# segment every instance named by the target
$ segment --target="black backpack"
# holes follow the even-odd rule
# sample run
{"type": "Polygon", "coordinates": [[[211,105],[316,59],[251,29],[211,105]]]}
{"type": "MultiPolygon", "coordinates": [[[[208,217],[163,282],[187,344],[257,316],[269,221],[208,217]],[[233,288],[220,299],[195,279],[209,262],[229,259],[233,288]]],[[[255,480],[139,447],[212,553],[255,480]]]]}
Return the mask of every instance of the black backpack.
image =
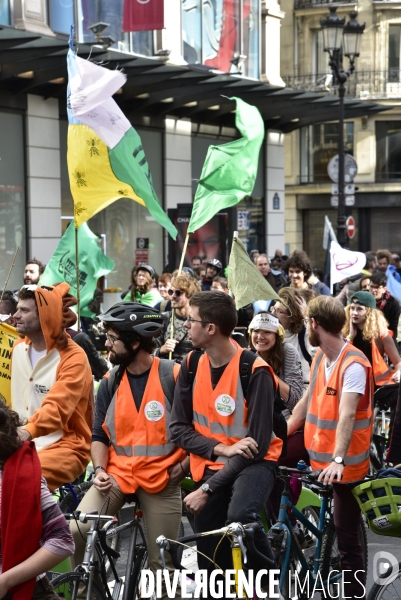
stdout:
{"type": "MultiPolygon", "coordinates": [[[[280,396],[279,389],[277,389],[275,395],[273,413],[273,430],[276,436],[280,438],[283,442],[281,457],[287,456],[287,422],[282,412],[286,407],[280,396]]],[[[247,391],[252,371],[253,364],[258,357],[255,353],[249,350],[245,350],[241,353],[240,360],[240,378],[244,397],[246,398],[247,391]]],[[[190,354],[188,368],[188,380],[192,388],[196,373],[199,361],[203,353],[203,350],[195,350],[190,354]]]]}
{"type": "MultiPolygon", "coordinates": [[[[169,403],[169,407],[165,407],[170,411],[173,403],[175,384],[173,369],[175,362],[174,360],[160,359],[159,368],[159,372],[158,370],[161,385],[165,396],[169,403]]],[[[107,385],[110,398],[112,399],[120,383],[125,370],[125,368],[120,365],[115,367],[111,370],[107,385]]]]}

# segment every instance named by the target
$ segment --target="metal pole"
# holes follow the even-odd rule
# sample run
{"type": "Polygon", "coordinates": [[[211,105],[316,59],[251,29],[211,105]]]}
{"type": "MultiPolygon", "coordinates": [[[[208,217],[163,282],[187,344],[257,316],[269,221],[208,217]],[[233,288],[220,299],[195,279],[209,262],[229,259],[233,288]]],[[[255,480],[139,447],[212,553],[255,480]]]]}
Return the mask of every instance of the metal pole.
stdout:
{"type": "Polygon", "coordinates": [[[344,151],[344,102],[345,88],[343,82],[339,82],[339,141],[338,146],[339,158],[338,181],[338,207],[337,230],[337,237],[339,245],[344,248],[347,246],[346,225],[345,209],[344,178],[344,158],[345,160],[344,151]]]}

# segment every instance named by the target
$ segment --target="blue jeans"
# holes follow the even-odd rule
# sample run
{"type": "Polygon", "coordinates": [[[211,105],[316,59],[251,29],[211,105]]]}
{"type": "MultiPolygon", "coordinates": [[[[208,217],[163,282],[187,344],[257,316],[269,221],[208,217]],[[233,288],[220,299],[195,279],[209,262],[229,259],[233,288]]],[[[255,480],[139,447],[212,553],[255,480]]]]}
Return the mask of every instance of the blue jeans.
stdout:
{"type": "MultiPolygon", "coordinates": [[[[275,483],[277,468],[277,463],[272,461],[263,461],[245,468],[237,476],[231,485],[225,487],[213,494],[200,514],[195,515],[195,531],[199,533],[220,528],[233,522],[247,523],[256,522],[260,523],[260,529],[255,532],[255,545],[259,552],[273,560],[274,556],[260,518],[260,514],[267,501],[275,483]]],[[[230,542],[225,538],[216,552],[215,562],[224,570],[233,568],[230,542]]],[[[216,547],[220,539],[216,537],[206,537],[197,541],[197,548],[207,556],[213,558],[216,547]]],[[[248,555],[248,568],[255,571],[267,568],[267,565],[248,555]]],[[[202,556],[198,554],[198,561],[199,569],[214,570],[213,564],[202,556]]],[[[195,488],[196,490],[215,473],[211,470],[207,470],[202,480],[196,483],[195,488]]]]}

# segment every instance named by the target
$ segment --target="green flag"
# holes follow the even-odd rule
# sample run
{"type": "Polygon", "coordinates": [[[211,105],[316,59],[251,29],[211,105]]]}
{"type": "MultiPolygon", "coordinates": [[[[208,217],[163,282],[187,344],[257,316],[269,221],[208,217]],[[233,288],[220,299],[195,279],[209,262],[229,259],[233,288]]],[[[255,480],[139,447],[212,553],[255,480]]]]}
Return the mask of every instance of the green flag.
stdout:
{"type": "Polygon", "coordinates": [[[209,221],[217,212],[236,204],[246,196],[252,194],[257,174],[259,153],[264,137],[264,122],[257,108],[250,105],[238,98],[233,97],[237,104],[236,115],[236,126],[243,137],[228,143],[217,146],[210,145],[197,188],[190,222],[188,228],[188,233],[192,233],[209,221]]]}
{"type": "MultiPolygon", "coordinates": [[[[114,267],[114,261],[103,254],[99,246],[98,238],[90,229],[86,223],[78,227],[79,278],[80,282],[80,316],[92,317],[94,313],[87,307],[93,298],[98,278],[108,274],[114,267]]],[[[59,243],[40,280],[40,285],[51,285],[63,281],[70,284],[70,294],[77,295],[75,237],[74,222],[71,222],[59,243]]]]}
{"type": "Polygon", "coordinates": [[[235,298],[235,302],[237,310],[245,306],[258,300],[280,300],[280,298],[250,259],[247,252],[240,239],[234,237],[228,267],[228,285],[235,298]]]}

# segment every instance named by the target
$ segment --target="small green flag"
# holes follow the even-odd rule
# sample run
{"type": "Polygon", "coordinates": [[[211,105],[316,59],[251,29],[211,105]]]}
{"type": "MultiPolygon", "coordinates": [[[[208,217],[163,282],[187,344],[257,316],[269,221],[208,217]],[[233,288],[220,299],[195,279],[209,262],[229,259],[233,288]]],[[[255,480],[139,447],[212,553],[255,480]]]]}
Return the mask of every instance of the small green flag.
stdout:
{"type": "Polygon", "coordinates": [[[234,238],[231,250],[228,268],[228,284],[230,289],[234,296],[237,310],[245,306],[258,300],[280,300],[280,298],[250,259],[247,252],[240,239],[234,238]]]}
{"type": "MultiPolygon", "coordinates": [[[[86,222],[78,227],[79,278],[80,282],[80,312],[81,316],[91,317],[95,314],[87,307],[93,298],[97,282],[100,277],[108,274],[114,267],[114,261],[105,256],[99,246],[98,238],[90,229],[86,222]]],[[[77,296],[76,271],[75,230],[73,220],[67,228],[59,243],[40,280],[40,285],[50,285],[64,281],[70,285],[70,294],[77,296]]]]}
{"type": "Polygon", "coordinates": [[[190,222],[188,228],[188,233],[192,233],[209,221],[217,212],[236,204],[246,196],[252,193],[257,175],[259,154],[264,137],[264,122],[257,108],[250,105],[238,98],[233,97],[237,104],[236,115],[236,126],[243,137],[228,143],[217,146],[210,145],[205,161],[197,188],[190,222]]]}

